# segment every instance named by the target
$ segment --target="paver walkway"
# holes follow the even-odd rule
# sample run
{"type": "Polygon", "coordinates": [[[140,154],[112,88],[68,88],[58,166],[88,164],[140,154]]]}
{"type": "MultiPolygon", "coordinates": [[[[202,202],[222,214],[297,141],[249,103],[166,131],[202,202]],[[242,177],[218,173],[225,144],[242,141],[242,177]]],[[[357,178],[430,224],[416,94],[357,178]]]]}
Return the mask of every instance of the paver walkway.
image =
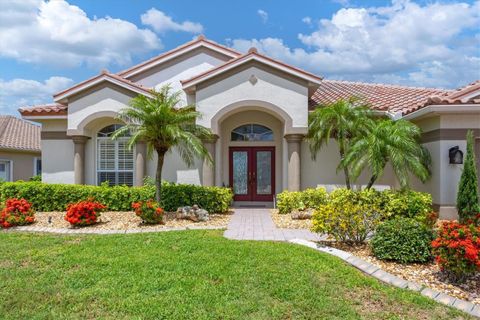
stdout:
{"type": "Polygon", "coordinates": [[[245,208],[237,208],[230,221],[227,229],[224,234],[226,238],[238,240],[264,240],[287,241],[294,239],[301,239],[313,241],[323,240],[326,236],[320,236],[305,229],[284,229],[276,227],[271,217],[269,209],[245,208]]]}

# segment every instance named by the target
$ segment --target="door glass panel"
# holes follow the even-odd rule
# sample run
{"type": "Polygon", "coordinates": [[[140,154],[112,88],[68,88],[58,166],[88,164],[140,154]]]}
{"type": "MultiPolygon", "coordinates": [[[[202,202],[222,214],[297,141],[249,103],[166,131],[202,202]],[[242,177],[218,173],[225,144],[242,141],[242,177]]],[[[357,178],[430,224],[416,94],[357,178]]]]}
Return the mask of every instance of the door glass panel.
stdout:
{"type": "Polygon", "coordinates": [[[248,178],[248,155],[247,151],[233,151],[233,188],[234,194],[241,195],[248,195],[248,184],[247,186],[248,178]]]}
{"type": "Polygon", "coordinates": [[[256,156],[257,179],[256,180],[256,193],[260,195],[268,195],[272,193],[272,183],[271,185],[272,178],[271,165],[272,155],[272,151],[257,151],[256,156]]]}

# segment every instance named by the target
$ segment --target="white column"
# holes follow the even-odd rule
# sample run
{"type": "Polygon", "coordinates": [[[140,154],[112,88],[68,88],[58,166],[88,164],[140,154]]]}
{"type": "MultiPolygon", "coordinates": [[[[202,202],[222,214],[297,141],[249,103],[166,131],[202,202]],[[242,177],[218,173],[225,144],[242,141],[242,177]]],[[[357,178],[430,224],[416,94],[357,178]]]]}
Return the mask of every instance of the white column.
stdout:
{"type": "Polygon", "coordinates": [[[205,186],[214,186],[215,184],[215,159],[216,143],[218,139],[218,135],[213,135],[211,139],[203,141],[204,145],[208,151],[213,161],[213,163],[209,163],[206,159],[203,160],[202,171],[202,177],[203,181],[202,185],[205,186]]]}
{"type": "Polygon", "coordinates": [[[286,134],[285,138],[287,142],[287,151],[288,161],[287,165],[288,183],[288,191],[299,191],[301,186],[301,161],[300,157],[301,151],[301,143],[305,135],[299,134],[286,134]]]}
{"type": "Polygon", "coordinates": [[[74,184],[85,184],[85,144],[89,137],[85,136],[71,136],[74,144],[74,184]]]}

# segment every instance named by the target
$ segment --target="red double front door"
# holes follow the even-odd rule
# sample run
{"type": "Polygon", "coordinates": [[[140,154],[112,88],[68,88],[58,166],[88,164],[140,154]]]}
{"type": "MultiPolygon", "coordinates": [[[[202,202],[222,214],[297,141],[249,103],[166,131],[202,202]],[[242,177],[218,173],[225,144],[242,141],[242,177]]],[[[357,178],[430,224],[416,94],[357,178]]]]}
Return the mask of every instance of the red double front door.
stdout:
{"type": "Polygon", "coordinates": [[[275,186],[275,147],[230,147],[229,152],[229,163],[230,185],[233,189],[235,201],[273,201],[274,190],[275,186]]]}

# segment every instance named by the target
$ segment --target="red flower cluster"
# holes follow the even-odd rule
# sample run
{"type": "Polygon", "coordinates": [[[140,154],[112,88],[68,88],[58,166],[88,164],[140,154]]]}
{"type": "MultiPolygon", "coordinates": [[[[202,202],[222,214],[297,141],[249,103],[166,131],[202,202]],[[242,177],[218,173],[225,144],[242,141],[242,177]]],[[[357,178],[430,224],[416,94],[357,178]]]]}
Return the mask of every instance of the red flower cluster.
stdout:
{"type": "Polygon", "coordinates": [[[145,223],[152,224],[164,223],[164,211],[157,203],[152,200],[136,202],[132,203],[132,207],[134,210],[137,216],[139,216],[145,223]]]}
{"type": "Polygon", "coordinates": [[[69,204],[67,207],[67,212],[64,219],[74,226],[82,226],[94,224],[97,222],[97,219],[100,215],[101,211],[105,210],[106,206],[98,202],[88,201],[79,201],[81,202],[69,204]]]}
{"type": "Polygon", "coordinates": [[[442,270],[446,270],[452,272],[458,276],[468,274],[480,270],[480,227],[473,224],[462,224],[455,222],[448,222],[443,224],[436,239],[432,243],[433,251],[436,261],[442,270]]]}
{"type": "Polygon", "coordinates": [[[0,226],[4,228],[8,228],[12,226],[19,225],[24,225],[33,223],[35,220],[34,214],[35,214],[31,203],[24,199],[11,198],[6,200],[5,205],[0,214],[0,226]]]}

